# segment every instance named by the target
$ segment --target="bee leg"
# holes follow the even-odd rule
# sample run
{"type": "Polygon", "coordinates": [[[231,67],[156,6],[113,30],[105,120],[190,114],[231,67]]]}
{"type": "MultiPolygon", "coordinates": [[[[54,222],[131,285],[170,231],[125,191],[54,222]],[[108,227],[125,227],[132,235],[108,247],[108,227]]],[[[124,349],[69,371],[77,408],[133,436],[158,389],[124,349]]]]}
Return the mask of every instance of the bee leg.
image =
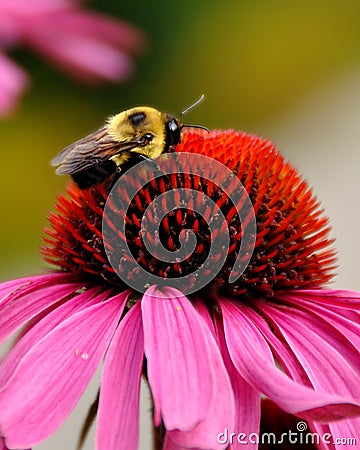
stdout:
{"type": "Polygon", "coordinates": [[[143,154],[139,154],[139,159],[145,161],[151,166],[158,169],[159,168],[155,160],[144,155],[143,154]]]}
{"type": "Polygon", "coordinates": [[[139,154],[139,158],[147,163],[152,170],[153,168],[154,173],[162,175],[164,174],[163,171],[157,163],[156,160],[153,159],[141,154],[139,154]]]}
{"type": "Polygon", "coordinates": [[[145,161],[149,166],[151,168],[155,171],[159,171],[160,170],[158,165],[155,160],[144,155],[136,153],[133,153],[130,158],[129,160],[128,160],[120,166],[121,173],[123,174],[136,165],[140,163],[145,161]]]}

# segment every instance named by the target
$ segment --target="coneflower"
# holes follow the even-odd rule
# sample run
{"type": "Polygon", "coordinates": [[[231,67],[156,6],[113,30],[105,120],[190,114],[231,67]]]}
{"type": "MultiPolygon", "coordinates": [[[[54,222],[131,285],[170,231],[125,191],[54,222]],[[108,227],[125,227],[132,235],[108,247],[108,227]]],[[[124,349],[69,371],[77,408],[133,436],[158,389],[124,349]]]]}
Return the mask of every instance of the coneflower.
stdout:
{"type": "MultiPolygon", "coordinates": [[[[138,444],[139,389],[142,373],[148,381],[153,399],[157,449],[194,449],[257,448],[257,444],[223,441],[224,430],[236,434],[259,434],[263,399],[267,398],[279,410],[307,421],[311,432],[360,439],[360,396],[359,319],[360,293],[325,288],[333,275],[336,262],[327,220],[308,185],[270,142],[247,134],[230,131],[199,132],[187,131],[173,154],[155,169],[156,177],[149,180],[144,169],[134,167],[138,176],[124,182],[127,172],[118,180],[111,177],[102,184],[82,190],[71,182],[67,196],[60,196],[45,235],[44,258],[60,270],[1,284],[1,336],[3,340],[25,324],[24,331],[0,367],[0,430],[9,449],[28,448],[44,440],[58,428],[74,407],[100,363],[104,359],[98,404],[96,446],[97,450],[136,449],[138,444]],[[162,257],[164,249],[180,256],[171,260],[162,257]],[[245,188],[233,202],[236,182],[245,188]],[[200,165],[201,157],[211,158],[215,164],[200,165]],[[218,164],[224,167],[225,178],[212,168],[218,164]],[[184,252],[184,243],[192,241],[192,253],[184,252]],[[184,189],[191,192],[186,202],[181,200],[184,189]],[[218,237],[228,245],[211,246],[218,237]],[[190,276],[199,269],[203,270],[201,277],[190,276]],[[155,252],[151,252],[145,242],[150,242],[155,252]],[[148,209],[158,200],[156,209],[148,209]],[[221,266],[212,271],[222,258],[221,266]],[[123,200],[128,207],[120,209],[123,200]],[[198,212],[204,204],[204,215],[198,212]]],[[[330,444],[322,442],[319,448],[335,448],[330,444]]]]}

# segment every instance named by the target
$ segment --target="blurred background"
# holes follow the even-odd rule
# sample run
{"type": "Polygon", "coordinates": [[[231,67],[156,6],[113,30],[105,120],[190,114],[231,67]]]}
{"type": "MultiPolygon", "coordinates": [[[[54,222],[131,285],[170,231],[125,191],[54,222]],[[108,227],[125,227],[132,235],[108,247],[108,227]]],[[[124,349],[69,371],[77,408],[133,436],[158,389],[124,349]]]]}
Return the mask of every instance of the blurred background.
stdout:
{"type": "MultiPolygon", "coordinates": [[[[68,178],[56,176],[49,162],[62,148],[99,127],[107,116],[136,105],[146,104],[177,114],[201,94],[206,94],[206,101],[188,116],[190,122],[202,124],[210,128],[231,128],[240,129],[269,138],[304,175],[320,199],[331,221],[340,263],[339,272],[333,286],[360,290],[359,265],[358,260],[360,248],[359,226],[360,162],[360,1],[323,0],[296,2],[255,0],[251,2],[228,0],[221,2],[200,0],[190,3],[175,1],[165,4],[161,0],[129,2],[118,0],[96,0],[83,4],[81,9],[108,16],[134,26],[123,38],[130,40],[126,52],[135,67],[118,83],[95,83],[81,74],[81,70],[68,70],[69,77],[50,64],[44,50],[40,56],[32,39],[32,45],[9,45],[7,55],[28,74],[27,89],[10,115],[0,119],[0,202],[1,206],[0,237],[0,280],[41,272],[45,268],[38,251],[47,214],[52,209],[56,195],[64,190],[68,178]]],[[[106,67],[95,51],[80,55],[94,61],[95,66],[106,67]]],[[[74,433],[72,422],[59,438],[63,445],[67,436],[74,433]]],[[[38,447],[44,450],[56,448],[55,439],[38,447]]],[[[142,448],[149,448],[145,423],[142,448]]],[[[83,403],[85,407],[93,398],[91,394],[83,403]]],[[[7,30],[0,16],[0,44],[2,25],[7,30]]],[[[69,444],[65,448],[75,448],[75,444],[69,444]]]]}

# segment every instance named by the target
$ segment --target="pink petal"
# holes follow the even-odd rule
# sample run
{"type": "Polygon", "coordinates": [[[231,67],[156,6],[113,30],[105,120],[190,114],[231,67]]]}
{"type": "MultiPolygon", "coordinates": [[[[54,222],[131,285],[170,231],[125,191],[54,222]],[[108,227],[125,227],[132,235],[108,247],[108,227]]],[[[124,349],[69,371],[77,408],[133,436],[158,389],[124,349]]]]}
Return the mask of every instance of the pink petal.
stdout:
{"type": "MultiPolygon", "coordinates": [[[[7,446],[6,445],[4,437],[0,436],[0,450],[9,450],[7,446]]],[[[26,450],[31,450],[32,449],[28,449],[26,450]]],[[[27,449],[23,449],[25,450],[27,449]]]]}
{"type": "MultiPolygon", "coordinates": [[[[217,438],[218,442],[222,443],[229,442],[229,433],[236,432],[236,430],[240,430],[248,436],[252,433],[259,433],[261,409],[261,397],[260,392],[250,386],[240,375],[234,366],[232,362],[226,346],[226,342],[222,325],[219,320],[215,320],[215,325],[203,301],[195,301],[195,306],[205,321],[216,338],[221,352],[224,363],[230,378],[235,400],[235,420],[233,429],[226,427],[218,433],[217,438]]],[[[244,445],[235,440],[229,448],[234,450],[239,449],[243,449],[244,445]]],[[[249,443],[247,449],[256,449],[258,445],[249,443]]]]}
{"type": "MultiPolygon", "coordinates": [[[[326,321],[326,327],[332,330],[330,333],[330,338],[334,340],[334,333],[339,336],[336,339],[341,347],[341,352],[347,351],[346,358],[354,364],[355,363],[357,368],[360,369],[360,360],[359,356],[360,342],[360,316],[356,311],[352,311],[336,306],[324,304],[318,302],[318,295],[312,300],[302,298],[297,296],[292,295],[290,296],[281,296],[281,301],[294,306],[295,307],[309,312],[314,318],[317,324],[317,318],[322,321],[326,321]],[[352,344],[352,352],[349,354],[344,345],[344,340],[352,344]],[[354,348],[357,353],[358,354],[354,354],[354,348]]],[[[331,344],[336,346],[336,341],[331,344]]]]}
{"type": "Polygon", "coordinates": [[[139,427],[139,418],[140,384],[143,360],[144,345],[140,304],[138,301],[121,321],[107,352],[102,373],[96,443],[96,449],[116,450],[120,448],[124,450],[134,450],[138,449],[139,427]]]}
{"type": "Polygon", "coordinates": [[[360,413],[360,404],[348,396],[344,397],[314,390],[294,381],[276,367],[271,351],[262,335],[253,323],[242,310],[243,306],[221,299],[221,307],[223,312],[225,335],[228,349],[232,360],[236,368],[249,384],[263,393],[281,407],[284,411],[301,416],[306,419],[322,421],[328,421],[360,413]]]}
{"type": "Polygon", "coordinates": [[[344,420],[328,424],[332,435],[332,440],[334,441],[339,438],[338,445],[330,445],[329,448],[334,448],[340,450],[346,449],[350,450],[350,449],[354,450],[358,445],[360,441],[360,421],[359,418],[344,420]],[[348,445],[341,441],[345,438],[349,438],[353,439],[352,444],[349,440],[348,445]]]}
{"type": "Polygon", "coordinates": [[[269,344],[278,361],[282,367],[286,367],[287,371],[291,375],[294,380],[305,385],[304,381],[307,377],[302,367],[289,349],[286,342],[281,341],[274,331],[274,324],[269,325],[265,318],[251,307],[247,307],[244,312],[247,316],[256,326],[264,336],[269,344]]]}
{"type": "MultiPolygon", "coordinates": [[[[358,356],[348,352],[345,345],[350,332],[357,324],[351,323],[347,319],[337,315],[327,307],[303,301],[297,300],[293,307],[298,307],[300,302],[303,309],[305,307],[314,314],[314,310],[321,314],[316,316],[315,321],[318,327],[324,328],[324,318],[328,317],[335,318],[334,324],[336,327],[328,326],[328,333],[333,346],[342,345],[342,351],[352,363],[358,366],[359,360],[358,356]],[[337,330],[342,330],[341,335],[337,330]],[[344,322],[340,325],[342,318],[344,322]],[[347,330],[344,325],[348,326],[347,330]]],[[[293,378],[301,382],[308,379],[308,378],[302,367],[289,350],[287,344],[282,343],[273,333],[274,328],[278,331],[278,327],[276,323],[272,321],[272,329],[268,326],[263,318],[248,307],[246,313],[251,318],[265,336],[276,353],[282,365],[286,368],[293,378]]],[[[321,436],[333,432],[337,436],[341,437],[346,436],[357,436],[359,428],[359,418],[351,419],[334,422],[327,426],[315,422],[311,424],[312,431],[317,433],[321,436]]],[[[260,308],[266,303],[259,300],[257,308],[260,308]]],[[[330,450],[335,447],[332,444],[325,447],[330,450]]],[[[286,302],[289,303],[289,299],[286,295],[286,302]]],[[[358,337],[359,330],[355,328],[358,337]]],[[[282,300],[285,301],[285,296],[282,296],[282,300]]],[[[310,325],[307,322],[305,329],[310,325]]],[[[351,335],[355,334],[352,331],[351,335]]]]}
{"type": "Polygon", "coordinates": [[[0,391],[5,389],[6,385],[15,374],[16,369],[23,357],[42,339],[61,323],[68,319],[78,311],[88,307],[95,303],[99,303],[103,301],[109,296],[106,291],[102,293],[100,288],[92,288],[76,295],[46,315],[23,335],[3,361],[0,366],[0,391]]]}
{"type": "MultiPolygon", "coordinates": [[[[234,403],[230,382],[218,348],[208,327],[187,298],[175,289],[169,288],[160,290],[152,286],[144,295],[142,300],[145,352],[147,359],[148,376],[154,400],[155,412],[154,425],[158,426],[162,417],[166,430],[180,430],[171,432],[171,438],[180,446],[205,448],[213,446],[217,436],[214,430],[221,429],[226,425],[233,426],[234,416],[234,403]]],[[[215,443],[215,448],[223,448],[215,443]]]]}
{"type": "Polygon", "coordinates": [[[166,432],[164,442],[162,449],[163,450],[196,450],[195,448],[191,449],[181,446],[180,446],[174,442],[171,438],[171,434],[172,433],[166,432]]]}
{"type": "MultiPolygon", "coordinates": [[[[218,332],[220,347],[228,374],[229,374],[234,393],[236,410],[236,419],[233,429],[228,429],[229,433],[235,432],[237,434],[241,432],[248,436],[254,433],[258,435],[259,431],[261,411],[261,397],[260,392],[252,387],[239,373],[234,366],[227,349],[225,338],[223,331],[218,324],[218,332]]],[[[244,449],[244,445],[240,443],[237,439],[234,439],[230,449],[235,450],[239,450],[244,449]]],[[[247,443],[247,450],[253,449],[257,450],[257,444],[247,443]]],[[[223,435],[217,438],[223,443],[227,435],[225,429],[222,431],[223,435]]]]}
{"type": "Polygon", "coordinates": [[[217,336],[215,326],[213,320],[205,303],[203,298],[199,297],[192,297],[192,303],[195,308],[207,325],[208,327],[217,342],[217,336]]]}
{"type": "MultiPolygon", "coordinates": [[[[213,450],[227,449],[229,443],[225,443],[218,439],[219,434],[226,429],[235,430],[235,403],[228,376],[222,378],[218,376],[218,381],[214,385],[211,392],[213,399],[212,403],[210,404],[207,417],[190,431],[168,430],[167,435],[172,441],[181,447],[202,449],[206,450],[210,448],[213,450]],[[224,389],[223,383],[225,383],[226,388],[224,389]]],[[[208,370],[212,369],[211,365],[208,370]]]]}
{"type": "Polygon", "coordinates": [[[314,302],[315,303],[321,303],[325,305],[340,306],[344,308],[355,309],[360,310],[360,293],[358,292],[346,290],[336,290],[316,289],[311,290],[294,290],[290,293],[285,296],[296,300],[297,299],[302,299],[314,302]]]}
{"type": "Polygon", "coordinates": [[[0,343],[31,319],[45,309],[81,288],[85,285],[79,283],[74,277],[68,274],[58,273],[52,273],[50,274],[31,277],[8,282],[0,286],[0,343]]]}
{"type": "Polygon", "coordinates": [[[4,53],[0,51],[0,117],[8,115],[13,112],[16,107],[21,96],[28,86],[29,81],[26,73],[10,60],[4,53]]]}
{"type": "Polygon", "coordinates": [[[31,447],[43,440],[55,431],[62,423],[73,408],[82,394],[97,368],[101,360],[120,319],[128,293],[123,293],[103,302],[85,308],[60,324],[35,345],[22,359],[13,378],[6,389],[0,393],[0,428],[7,439],[7,443],[10,447],[17,448],[31,447]]]}
{"type": "Polygon", "coordinates": [[[343,336],[333,327],[326,326],[320,317],[315,317],[294,308],[274,306],[262,302],[262,310],[272,318],[277,325],[278,329],[305,371],[315,389],[351,397],[360,402],[360,373],[351,366],[353,360],[359,367],[360,355],[358,350],[349,346],[343,336]]]}
{"type": "MultiPolygon", "coordinates": [[[[340,395],[352,397],[359,402],[360,396],[360,382],[359,371],[360,355],[357,347],[353,346],[347,339],[347,330],[343,328],[342,332],[335,326],[326,322],[323,317],[293,308],[281,306],[271,306],[262,302],[262,311],[276,322],[279,331],[290,346],[293,352],[302,366],[315,389],[340,395]]],[[[358,419],[345,420],[335,424],[330,424],[330,429],[335,437],[351,436],[360,441],[360,420],[358,419]]],[[[332,315],[327,306],[327,315],[332,315]]],[[[360,327],[356,322],[353,327],[360,327]]],[[[342,318],[338,318],[339,323],[342,318]]]]}

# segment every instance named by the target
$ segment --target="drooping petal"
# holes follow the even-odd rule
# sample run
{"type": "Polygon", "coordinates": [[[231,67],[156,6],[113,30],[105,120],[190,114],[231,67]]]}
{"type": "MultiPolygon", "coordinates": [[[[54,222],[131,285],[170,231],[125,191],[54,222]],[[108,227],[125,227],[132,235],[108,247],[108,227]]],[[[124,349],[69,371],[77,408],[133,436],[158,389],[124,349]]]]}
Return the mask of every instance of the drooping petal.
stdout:
{"type": "MultiPolygon", "coordinates": [[[[190,431],[168,430],[167,434],[170,439],[181,448],[197,448],[203,450],[209,449],[216,450],[227,449],[228,443],[224,442],[219,439],[219,434],[226,429],[235,430],[235,404],[234,397],[228,377],[224,378],[218,377],[217,383],[214,384],[212,395],[213,399],[209,407],[207,417],[190,431]]],[[[213,369],[210,366],[208,370],[213,369]]]]}
{"type": "Polygon", "coordinates": [[[333,448],[337,450],[341,450],[345,449],[348,450],[352,450],[357,447],[360,440],[360,418],[354,418],[340,421],[329,424],[330,431],[332,435],[332,441],[336,444],[328,447],[333,448]]]}
{"type": "MultiPolygon", "coordinates": [[[[6,444],[5,442],[5,438],[1,436],[0,437],[0,450],[9,450],[9,449],[6,444]]],[[[32,450],[30,449],[23,449],[26,450],[32,450]]]]}
{"type": "MultiPolygon", "coordinates": [[[[303,311],[310,311],[313,320],[303,320],[304,328],[305,331],[308,327],[318,330],[326,331],[325,335],[332,346],[340,351],[357,370],[360,363],[356,347],[352,345],[354,340],[358,341],[359,329],[357,323],[352,322],[346,317],[341,316],[333,311],[334,307],[325,306],[309,302],[299,298],[294,301],[290,301],[288,294],[282,294],[282,301],[294,306],[293,313],[303,314],[303,311]]],[[[249,308],[246,309],[246,313],[253,321],[266,338],[277,356],[281,364],[295,380],[304,383],[305,381],[310,383],[309,377],[303,367],[296,358],[293,352],[286,341],[282,339],[278,324],[273,320],[271,315],[264,312],[267,308],[267,303],[259,300],[256,308],[261,311],[261,315],[249,308]],[[274,329],[277,335],[275,338],[274,329]]],[[[360,429],[359,422],[359,418],[350,419],[333,422],[328,425],[317,422],[311,422],[311,431],[318,433],[318,436],[329,436],[333,433],[331,438],[323,440],[322,443],[324,450],[330,450],[335,447],[341,449],[344,444],[334,445],[335,437],[342,438],[347,435],[351,439],[357,439],[358,431],[360,429]]],[[[330,371],[324,370],[323,375],[330,371]]],[[[340,309],[343,314],[344,309],[340,309]]],[[[292,310],[286,312],[290,314],[292,310]]]]}
{"type": "MultiPolygon", "coordinates": [[[[358,350],[347,340],[345,335],[333,326],[327,323],[323,318],[298,309],[279,305],[272,305],[261,303],[261,309],[266,315],[276,322],[279,331],[290,346],[294,354],[302,366],[315,389],[344,396],[360,401],[360,384],[359,369],[360,355],[358,350]]],[[[329,425],[334,437],[351,436],[356,439],[360,440],[360,421],[358,418],[329,425]]]]}
{"type": "Polygon", "coordinates": [[[298,415],[306,419],[321,421],[325,422],[346,417],[350,417],[360,413],[360,402],[355,401],[351,398],[314,390],[292,380],[276,366],[271,351],[262,335],[253,323],[242,310],[242,305],[236,305],[222,298],[221,304],[224,320],[224,327],[227,346],[232,360],[236,368],[248,383],[267,396],[287,412],[298,415]]]}
{"type": "Polygon", "coordinates": [[[101,288],[91,288],[74,296],[52,311],[44,317],[22,336],[10,352],[1,363],[0,368],[0,391],[5,389],[6,385],[15,374],[16,368],[22,359],[32,348],[58,325],[68,319],[78,311],[88,307],[93,304],[102,302],[109,296],[107,291],[102,292],[101,288]]]}
{"type": "Polygon", "coordinates": [[[315,389],[350,397],[360,402],[360,379],[359,372],[351,365],[353,361],[359,366],[360,355],[358,350],[349,345],[341,334],[333,326],[327,326],[322,318],[310,315],[303,311],[279,305],[271,305],[264,302],[260,305],[263,312],[275,322],[284,339],[290,346],[292,351],[302,366],[315,389]]]}
{"type": "MultiPolygon", "coordinates": [[[[235,439],[230,442],[229,433],[240,431],[248,436],[252,433],[258,433],[260,420],[260,403],[261,397],[260,392],[248,384],[241,376],[234,366],[227,349],[223,328],[219,317],[215,316],[214,323],[204,303],[199,300],[195,302],[195,306],[208,325],[210,329],[216,338],[220,349],[225,366],[229,375],[234,394],[235,404],[235,419],[233,428],[227,428],[219,431],[217,439],[220,444],[229,443],[232,450],[243,449],[244,445],[235,439]]],[[[248,442],[247,449],[256,449],[258,445],[248,442]]]]}
{"type": "Polygon", "coordinates": [[[191,449],[187,448],[179,445],[171,439],[171,434],[170,432],[166,432],[163,445],[162,450],[198,450],[193,448],[191,449]]]}
{"type": "Polygon", "coordinates": [[[16,283],[12,281],[3,284],[0,288],[0,343],[27,322],[48,307],[80,289],[84,286],[84,283],[79,283],[76,278],[68,274],[58,273],[37,276],[21,279],[16,283]]]}
{"type": "Polygon", "coordinates": [[[223,428],[225,423],[232,426],[234,419],[233,395],[229,379],[218,348],[212,335],[206,324],[187,298],[175,289],[169,288],[160,290],[152,286],[144,295],[142,301],[145,352],[147,359],[148,376],[154,400],[155,412],[155,425],[159,425],[162,417],[166,430],[180,430],[171,432],[172,438],[180,446],[204,448],[212,447],[205,442],[216,441],[215,430],[223,428]],[[217,409],[214,415],[215,404],[217,409]]]}
{"type": "MultiPolygon", "coordinates": [[[[249,384],[239,373],[236,369],[230,357],[226,344],[225,337],[219,323],[217,323],[217,332],[221,351],[227,371],[229,375],[234,393],[236,410],[236,418],[233,430],[229,429],[229,433],[243,433],[247,436],[254,434],[259,434],[259,429],[261,410],[261,397],[260,392],[249,384]]],[[[235,438],[230,444],[230,450],[241,450],[245,446],[235,438]]],[[[257,445],[248,441],[246,449],[257,449],[257,445]]],[[[227,430],[223,430],[224,438],[227,430]]]]}
{"type": "Polygon", "coordinates": [[[143,362],[144,344],[140,305],[139,301],[126,315],[119,325],[112,340],[106,356],[102,373],[96,442],[96,449],[101,450],[116,450],[120,448],[124,450],[134,450],[138,449],[139,429],[139,417],[140,383],[143,362]]]}
{"type": "Polygon", "coordinates": [[[316,303],[321,303],[325,305],[337,306],[338,307],[353,309],[357,309],[359,312],[360,306],[360,293],[355,291],[334,289],[310,289],[308,290],[294,290],[288,293],[286,293],[286,297],[294,298],[294,300],[301,299],[307,300],[316,303]]]}
{"type": "MultiPolygon", "coordinates": [[[[322,324],[321,328],[327,330],[327,341],[331,341],[331,345],[336,347],[357,370],[360,370],[360,316],[356,309],[352,310],[344,309],[342,298],[339,305],[330,305],[318,301],[322,296],[323,290],[316,290],[311,300],[309,296],[304,298],[296,292],[278,297],[282,302],[308,312],[308,315],[313,318],[311,322],[315,322],[317,328],[322,324]]],[[[326,292],[325,298],[330,297],[326,292]]]]}
{"type": "Polygon", "coordinates": [[[0,393],[0,428],[7,439],[8,446],[15,448],[23,448],[35,445],[46,438],[57,429],[74,407],[96,370],[101,360],[119,321],[128,293],[124,292],[104,302],[87,307],[60,324],[35,345],[22,359],[17,368],[17,372],[5,390],[0,393]]]}

